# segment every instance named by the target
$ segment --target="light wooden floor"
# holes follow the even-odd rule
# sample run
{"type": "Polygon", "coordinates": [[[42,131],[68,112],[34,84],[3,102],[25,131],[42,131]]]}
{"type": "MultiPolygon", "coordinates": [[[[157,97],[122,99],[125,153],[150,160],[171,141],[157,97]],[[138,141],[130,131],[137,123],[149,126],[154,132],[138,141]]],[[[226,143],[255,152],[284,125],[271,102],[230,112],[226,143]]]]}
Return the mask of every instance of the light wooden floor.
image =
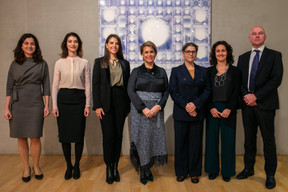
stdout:
{"type": "MultiPolygon", "coordinates": [[[[120,160],[119,167],[121,182],[110,185],[105,182],[106,167],[103,161],[103,156],[83,156],[80,167],[81,171],[81,178],[77,180],[72,179],[68,181],[64,180],[65,164],[64,157],[60,155],[41,155],[41,166],[44,176],[42,181],[36,180],[33,176],[29,183],[25,183],[21,181],[22,171],[22,164],[18,155],[0,155],[0,192],[70,192],[140,192],[198,192],[253,192],[274,191],[281,192],[288,191],[288,156],[278,156],[278,168],[276,176],[277,187],[272,190],[267,190],[264,185],[265,181],[265,173],[263,169],[264,165],[264,156],[257,156],[255,171],[255,175],[245,180],[237,180],[234,176],[229,183],[223,182],[221,175],[212,181],[208,179],[207,173],[203,173],[198,184],[192,184],[188,178],[182,183],[177,182],[174,173],[174,157],[170,155],[167,167],[153,168],[154,182],[150,182],[146,185],[142,185],[139,181],[139,176],[135,171],[129,161],[129,156],[122,156],[120,160]]],[[[239,173],[243,168],[243,156],[237,156],[236,161],[236,173],[239,173]]]]}

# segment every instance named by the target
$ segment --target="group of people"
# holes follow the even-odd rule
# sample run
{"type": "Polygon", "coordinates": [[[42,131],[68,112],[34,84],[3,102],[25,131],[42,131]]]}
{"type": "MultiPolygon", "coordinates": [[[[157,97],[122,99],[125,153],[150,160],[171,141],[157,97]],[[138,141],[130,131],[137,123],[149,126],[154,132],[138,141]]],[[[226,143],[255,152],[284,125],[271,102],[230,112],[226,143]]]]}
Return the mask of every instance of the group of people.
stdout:
{"type": "MultiPolygon", "coordinates": [[[[245,135],[244,170],[237,175],[237,179],[244,179],[254,174],[257,126],[260,126],[264,144],[265,170],[267,176],[266,181],[266,187],[270,189],[276,187],[275,176],[277,161],[274,127],[275,110],[279,108],[279,102],[277,88],[281,83],[283,72],[283,66],[281,53],[265,47],[266,34],[262,26],[255,26],[251,31],[248,38],[252,45],[252,49],[239,57],[237,67],[233,66],[234,60],[232,47],[225,41],[217,41],[212,47],[210,55],[210,68],[205,68],[196,64],[198,47],[194,42],[185,43],[182,48],[183,64],[172,69],[169,84],[165,70],[154,63],[158,49],[152,41],[144,42],[139,49],[144,62],[130,73],[130,64],[123,56],[121,40],[117,34],[110,34],[106,39],[103,57],[95,59],[92,77],[92,84],[90,84],[90,69],[88,61],[83,58],[82,41],[76,33],[71,32],[66,35],[61,45],[62,52],[61,57],[55,64],[52,91],[52,114],[57,118],[59,142],[61,142],[67,167],[64,176],[66,180],[72,178],[80,179],[80,160],[83,152],[85,129],[85,122],[90,113],[90,95],[92,91],[93,109],[100,121],[102,130],[104,161],[106,165],[106,182],[110,184],[121,181],[118,169],[118,164],[121,152],[123,128],[125,120],[129,113],[131,118],[130,129],[130,159],[137,172],[140,172],[140,182],[145,185],[149,181],[153,181],[153,175],[150,169],[155,165],[165,165],[168,161],[166,145],[164,118],[164,110],[169,94],[174,102],[173,112],[175,136],[175,172],[177,182],[183,182],[189,174],[192,183],[198,183],[202,168],[202,151],[203,123],[206,118],[205,171],[209,174],[208,179],[213,180],[218,176],[221,168],[222,179],[228,183],[235,174],[235,157],[236,117],[237,109],[241,108],[245,135]],[[71,159],[71,143],[75,143],[75,160],[73,165],[71,159]],[[221,167],[219,161],[219,132],[221,136],[221,167]]],[[[24,34],[20,39],[14,51],[14,60],[11,65],[8,73],[5,112],[4,117],[9,120],[11,137],[18,138],[18,148],[24,167],[22,179],[25,183],[31,180],[31,170],[29,162],[29,149],[32,156],[35,179],[43,179],[43,174],[39,166],[43,121],[49,114],[49,98],[50,94],[49,73],[47,63],[42,59],[41,50],[37,38],[32,34],[24,34]],[[27,143],[30,137],[30,149],[27,143]]]]}

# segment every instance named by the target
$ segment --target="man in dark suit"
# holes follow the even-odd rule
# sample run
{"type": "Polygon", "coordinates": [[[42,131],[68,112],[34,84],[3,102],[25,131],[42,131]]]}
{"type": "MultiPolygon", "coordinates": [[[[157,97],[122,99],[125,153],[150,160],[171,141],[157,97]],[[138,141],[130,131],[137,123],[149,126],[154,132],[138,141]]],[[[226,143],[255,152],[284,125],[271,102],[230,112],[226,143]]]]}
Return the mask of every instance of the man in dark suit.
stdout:
{"type": "Polygon", "coordinates": [[[263,139],[264,145],[265,170],[266,174],[266,188],[271,189],[276,186],[275,177],[274,178],[277,166],[277,160],[275,139],[274,132],[274,126],[275,110],[279,108],[279,102],[277,89],[281,83],[283,72],[282,53],[267,48],[264,44],[266,37],[264,29],[260,26],[255,26],[251,31],[248,38],[252,46],[252,51],[249,51],[239,56],[238,63],[238,67],[242,74],[241,96],[243,100],[241,105],[244,130],[245,134],[245,140],[244,149],[245,147],[244,161],[245,167],[243,171],[237,175],[237,179],[245,179],[250,176],[254,175],[254,168],[256,152],[257,128],[260,127],[261,134],[263,139]]]}

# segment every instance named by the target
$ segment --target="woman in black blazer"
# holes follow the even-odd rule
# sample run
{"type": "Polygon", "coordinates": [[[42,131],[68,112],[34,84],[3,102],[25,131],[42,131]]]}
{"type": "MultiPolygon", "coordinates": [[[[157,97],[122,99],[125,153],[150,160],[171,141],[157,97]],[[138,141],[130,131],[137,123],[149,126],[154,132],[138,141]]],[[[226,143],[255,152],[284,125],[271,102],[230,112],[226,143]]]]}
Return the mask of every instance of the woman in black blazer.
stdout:
{"type": "Polygon", "coordinates": [[[175,170],[178,182],[182,182],[188,174],[191,176],[191,183],[198,183],[202,167],[202,149],[203,127],[203,122],[205,115],[205,104],[210,94],[210,87],[208,75],[208,69],[197,65],[194,62],[197,57],[198,46],[193,43],[186,43],[182,48],[182,55],[184,59],[184,64],[181,65],[172,69],[170,80],[169,91],[174,103],[173,113],[175,134],[175,170]]]}
{"type": "Polygon", "coordinates": [[[205,161],[205,170],[209,175],[209,179],[212,180],[217,177],[219,170],[219,129],[221,129],[221,173],[224,181],[229,182],[231,176],[235,175],[235,146],[236,124],[236,118],[237,104],[240,88],[240,73],[239,69],[232,65],[235,62],[232,54],[233,50],[231,46],[226,41],[217,41],[212,47],[210,55],[210,63],[212,66],[209,70],[209,77],[212,89],[212,93],[208,101],[208,109],[209,109],[206,126],[206,138],[205,161]]]}
{"type": "Polygon", "coordinates": [[[106,166],[106,182],[110,184],[114,181],[119,182],[120,178],[118,170],[118,163],[121,151],[123,128],[126,116],[127,116],[130,110],[130,100],[127,91],[127,86],[130,73],[130,65],[128,61],[123,58],[122,45],[119,36],[115,34],[110,34],[106,40],[104,57],[95,59],[93,71],[93,77],[92,81],[94,110],[101,123],[103,138],[103,143],[104,159],[106,166]]]}

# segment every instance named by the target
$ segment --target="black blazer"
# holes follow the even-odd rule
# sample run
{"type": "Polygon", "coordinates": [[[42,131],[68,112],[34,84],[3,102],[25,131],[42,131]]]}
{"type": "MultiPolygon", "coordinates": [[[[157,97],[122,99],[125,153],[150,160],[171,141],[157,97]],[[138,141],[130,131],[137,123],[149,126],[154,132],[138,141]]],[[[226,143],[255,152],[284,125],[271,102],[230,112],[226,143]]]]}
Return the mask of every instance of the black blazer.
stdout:
{"type": "MultiPolygon", "coordinates": [[[[230,111],[235,111],[237,110],[237,106],[238,98],[240,90],[241,78],[240,70],[236,67],[232,65],[230,65],[227,71],[227,73],[231,78],[231,83],[228,84],[227,91],[227,104],[226,108],[232,110],[230,111]]],[[[213,66],[209,68],[209,74],[210,84],[212,85],[214,82],[214,78],[215,76],[218,72],[216,68],[216,66],[213,66]]],[[[213,94],[210,95],[208,102],[208,108],[209,110],[213,108],[213,100],[212,96],[213,94]]]]}
{"type": "MultiPolygon", "coordinates": [[[[279,109],[279,101],[277,88],[280,86],[282,79],[283,73],[283,69],[282,54],[276,51],[265,47],[259,62],[257,72],[256,71],[255,88],[254,93],[257,98],[257,107],[262,110],[272,110],[279,109]]],[[[243,109],[246,105],[242,98],[249,93],[248,88],[249,66],[249,62],[251,51],[249,51],[239,56],[237,67],[239,68],[242,74],[241,94],[241,106],[243,109]]]]}
{"type": "Polygon", "coordinates": [[[208,69],[197,65],[195,65],[195,73],[194,80],[191,76],[184,63],[178,67],[172,68],[170,79],[169,91],[173,101],[174,101],[173,114],[173,119],[181,121],[193,121],[200,120],[202,121],[205,117],[205,110],[206,102],[210,94],[211,90],[208,74],[208,69]],[[195,117],[190,116],[188,112],[186,112],[185,108],[188,102],[193,102],[196,107],[197,116],[195,117]]]}
{"type": "MultiPolygon", "coordinates": [[[[230,65],[227,71],[227,75],[228,73],[231,78],[231,82],[228,84],[226,97],[227,99],[226,104],[227,104],[226,108],[231,110],[231,112],[228,118],[222,118],[223,122],[227,125],[233,127],[236,121],[236,115],[237,109],[239,105],[238,101],[239,97],[240,88],[241,80],[241,75],[240,70],[236,67],[232,65],[230,65]]],[[[209,78],[211,86],[211,88],[214,81],[215,76],[218,72],[216,68],[216,65],[215,65],[209,68],[209,78]]],[[[208,112],[211,116],[210,109],[214,108],[213,103],[213,94],[211,94],[208,100],[208,112]]]]}
{"type": "MultiPolygon", "coordinates": [[[[99,58],[95,59],[93,71],[92,81],[93,103],[93,108],[91,109],[95,110],[98,108],[103,108],[104,112],[107,112],[110,108],[110,103],[111,99],[110,96],[111,92],[110,81],[110,72],[109,67],[108,65],[106,69],[101,67],[101,62],[103,58],[102,56],[101,58],[99,58]]],[[[123,76],[123,88],[126,94],[126,99],[122,102],[125,102],[126,107],[127,111],[123,111],[127,114],[129,113],[130,109],[130,101],[129,97],[127,93],[127,88],[128,80],[130,76],[130,64],[127,60],[123,59],[120,59],[119,61],[121,65],[123,76]]]]}

